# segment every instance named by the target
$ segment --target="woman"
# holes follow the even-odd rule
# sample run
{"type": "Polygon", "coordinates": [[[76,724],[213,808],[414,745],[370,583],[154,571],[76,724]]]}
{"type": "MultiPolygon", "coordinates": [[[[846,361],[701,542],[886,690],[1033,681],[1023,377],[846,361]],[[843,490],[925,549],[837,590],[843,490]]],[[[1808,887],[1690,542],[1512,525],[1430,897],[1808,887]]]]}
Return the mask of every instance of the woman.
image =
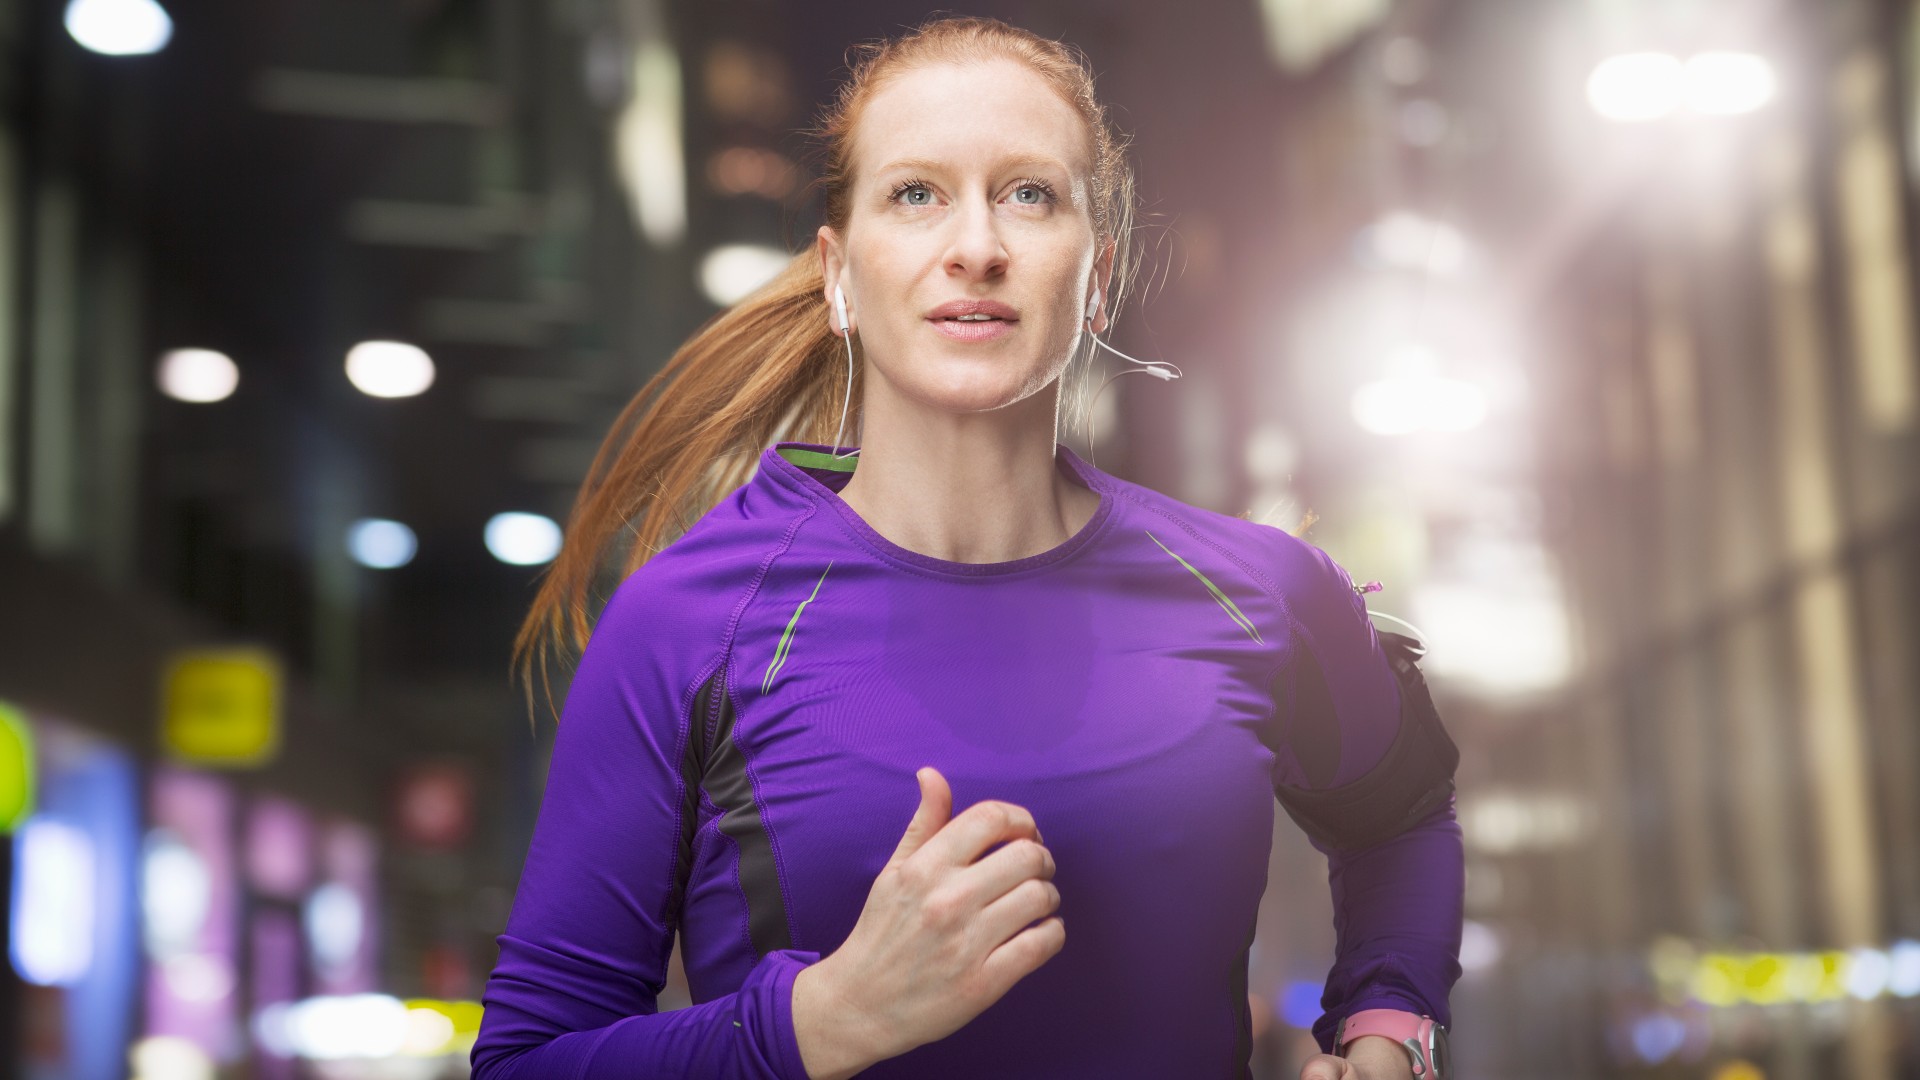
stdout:
{"type": "Polygon", "coordinates": [[[1177,1077],[1247,1075],[1247,956],[1267,869],[1276,794],[1330,858],[1339,938],[1318,1040],[1302,1078],[1368,1080],[1417,1074],[1400,1035],[1445,1023],[1460,933],[1461,847],[1451,803],[1451,751],[1409,657],[1384,649],[1349,578],[1318,550],[1274,529],[1187,506],[1094,469],[1056,441],[1062,377],[1083,337],[1103,330],[1126,276],[1132,180],[1083,65],[1069,49],[991,20],[946,19],[865,52],[824,123],[826,226],[781,278],[700,330],[636,399],[602,452],[520,640],[522,663],[587,636],[586,600],[607,550],[631,526],[634,544],[571,681],[538,822],[472,1054],[476,1077],[1177,1077]],[[787,429],[823,438],[857,389],[860,447],[772,440],[787,429]],[[677,930],[694,1006],[656,1013],[677,930]],[[652,548],[682,511],[705,512],[664,551],[652,548]]]}

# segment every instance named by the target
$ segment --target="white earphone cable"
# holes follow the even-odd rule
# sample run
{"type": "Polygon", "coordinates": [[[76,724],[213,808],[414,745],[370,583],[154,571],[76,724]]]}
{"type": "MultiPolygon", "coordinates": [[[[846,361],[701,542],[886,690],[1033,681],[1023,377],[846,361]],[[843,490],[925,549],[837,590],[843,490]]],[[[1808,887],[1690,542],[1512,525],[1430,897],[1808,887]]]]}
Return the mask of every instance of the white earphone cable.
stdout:
{"type": "Polygon", "coordinates": [[[851,396],[852,385],[854,376],[854,361],[851,343],[850,329],[843,327],[842,334],[845,342],[848,364],[848,376],[846,393],[843,399],[843,409],[839,427],[834,440],[834,450],[830,455],[837,459],[858,455],[858,448],[844,455],[837,452],[844,434],[844,427],[851,396]]]}
{"type": "Polygon", "coordinates": [[[1095,416],[1095,406],[1108,384],[1124,374],[1146,374],[1167,382],[1184,376],[1179,368],[1170,362],[1160,361],[1155,362],[1141,361],[1115,349],[1099,339],[1092,326],[1092,317],[1088,316],[1085,321],[1088,336],[1094,345],[1141,367],[1132,369],[1124,369],[1107,377],[1096,391],[1087,408],[1089,463],[1097,468],[1097,436],[1095,416]]]}

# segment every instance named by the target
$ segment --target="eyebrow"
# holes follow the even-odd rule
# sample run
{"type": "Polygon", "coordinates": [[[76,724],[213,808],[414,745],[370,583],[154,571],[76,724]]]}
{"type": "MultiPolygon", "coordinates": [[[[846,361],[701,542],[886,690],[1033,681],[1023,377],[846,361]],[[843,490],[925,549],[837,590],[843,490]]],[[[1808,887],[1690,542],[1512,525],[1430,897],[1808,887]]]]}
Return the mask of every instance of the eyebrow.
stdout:
{"type": "MultiPolygon", "coordinates": [[[[1010,159],[998,164],[1004,168],[1027,168],[1038,167],[1056,169],[1071,176],[1074,171],[1063,162],[1053,158],[1037,156],[1024,156],[1010,159]]],[[[900,170],[919,172],[940,171],[948,167],[947,163],[927,159],[913,158],[904,158],[893,161],[877,171],[883,173],[900,170]]]]}

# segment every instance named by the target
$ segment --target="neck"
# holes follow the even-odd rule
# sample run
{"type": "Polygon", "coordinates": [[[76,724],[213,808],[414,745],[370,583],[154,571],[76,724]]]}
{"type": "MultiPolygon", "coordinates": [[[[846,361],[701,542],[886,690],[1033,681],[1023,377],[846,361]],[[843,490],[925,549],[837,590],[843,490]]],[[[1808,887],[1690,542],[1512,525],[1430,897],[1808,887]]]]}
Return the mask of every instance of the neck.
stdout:
{"type": "Polygon", "coordinates": [[[1067,541],[1085,525],[1098,507],[1099,495],[1060,474],[1056,461],[1058,380],[1046,389],[1012,405],[983,412],[959,413],[920,406],[892,396],[869,393],[863,401],[859,466],[839,495],[866,523],[894,544],[934,558],[965,563],[1005,562],[1043,553],[1067,541]]]}

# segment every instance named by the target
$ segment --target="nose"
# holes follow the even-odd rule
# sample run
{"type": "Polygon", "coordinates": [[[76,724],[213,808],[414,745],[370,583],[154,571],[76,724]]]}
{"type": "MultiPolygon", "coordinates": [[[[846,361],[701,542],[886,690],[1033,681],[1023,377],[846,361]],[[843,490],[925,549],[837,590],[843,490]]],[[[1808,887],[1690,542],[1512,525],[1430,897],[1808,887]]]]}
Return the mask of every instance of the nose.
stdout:
{"type": "Polygon", "coordinates": [[[948,275],[970,280],[987,280],[1004,273],[1009,255],[1000,236],[991,203],[967,200],[950,219],[953,230],[944,261],[948,275]]]}

